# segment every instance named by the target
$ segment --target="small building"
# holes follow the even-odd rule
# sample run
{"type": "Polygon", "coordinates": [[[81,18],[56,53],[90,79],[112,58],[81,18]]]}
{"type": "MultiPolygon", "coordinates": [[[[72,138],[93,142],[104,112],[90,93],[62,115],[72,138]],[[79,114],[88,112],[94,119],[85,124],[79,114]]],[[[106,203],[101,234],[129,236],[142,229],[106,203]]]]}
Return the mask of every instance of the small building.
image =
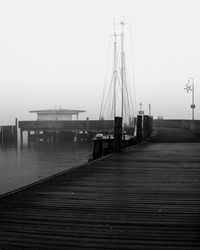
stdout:
{"type": "Polygon", "coordinates": [[[28,111],[31,113],[37,113],[37,120],[40,121],[61,121],[72,120],[73,116],[76,116],[77,121],[79,113],[85,112],[87,111],[81,110],[75,110],[67,109],[63,109],[59,108],[61,109],[52,109],[40,110],[28,111]]]}

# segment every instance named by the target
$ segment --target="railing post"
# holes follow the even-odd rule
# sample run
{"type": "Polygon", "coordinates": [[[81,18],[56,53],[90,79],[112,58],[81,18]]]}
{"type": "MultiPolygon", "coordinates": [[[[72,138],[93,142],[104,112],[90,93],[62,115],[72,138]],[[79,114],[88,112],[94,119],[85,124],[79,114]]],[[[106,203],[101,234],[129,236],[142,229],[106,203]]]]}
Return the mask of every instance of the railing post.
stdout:
{"type": "Polygon", "coordinates": [[[114,152],[117,153],[121,152],[122,150],[122,118],[120,117],[115,117],[114,132],[114,152]]]}

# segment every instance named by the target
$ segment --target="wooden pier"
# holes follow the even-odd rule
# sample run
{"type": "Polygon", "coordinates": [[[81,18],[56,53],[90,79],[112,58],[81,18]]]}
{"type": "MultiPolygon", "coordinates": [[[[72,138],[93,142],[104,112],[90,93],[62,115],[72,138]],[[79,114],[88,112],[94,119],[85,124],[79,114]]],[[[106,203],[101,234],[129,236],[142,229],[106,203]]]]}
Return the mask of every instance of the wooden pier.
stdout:
{"type": "Polygon", "coordinates": [[[142,143],[129,148],[122,153],[114,154],[74,169],[54,178],[11,195],[0,200],[0,250],[16,249],[97,249],[172,250],[195,250],[200,249],[200,139],[188,131],[170,128],[157,129],[149,143],[142,143]]]}
{"type": "Polygon", "coordinates": [[[16,118],[15,120],[15,125],[6,125],[0,126],[0,145],[6,143],[17,143],[17,129],[18,123],[16,118]]]}

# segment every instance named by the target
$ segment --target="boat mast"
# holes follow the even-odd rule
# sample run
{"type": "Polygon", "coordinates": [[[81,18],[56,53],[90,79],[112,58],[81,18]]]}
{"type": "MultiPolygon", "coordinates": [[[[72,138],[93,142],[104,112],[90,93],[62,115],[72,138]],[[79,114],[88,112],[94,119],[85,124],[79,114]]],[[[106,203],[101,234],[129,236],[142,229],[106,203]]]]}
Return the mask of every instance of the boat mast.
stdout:
{"type": "Polygon", "coordinates": [[[114,118],[115,120],[116,112],[116,92],[117,76],[117,36],[115,30],[115,22],[114,24],[114,89],[113,94],[114,110],[114,118]]]}
{"type": "Polygon", "coordinates": [[[123,111],[124,107],[124,58],[125,60],[124,56],[125,58],[124,45],[124,27],[125,23],[123,21],[119,24],[121,24],[121,89],[122,87],[121,91],[122,89],[121,104],[121,111],[122,123],[123,121],[123,115],[124,115],[123,113],[124,109],[123,111]]]}

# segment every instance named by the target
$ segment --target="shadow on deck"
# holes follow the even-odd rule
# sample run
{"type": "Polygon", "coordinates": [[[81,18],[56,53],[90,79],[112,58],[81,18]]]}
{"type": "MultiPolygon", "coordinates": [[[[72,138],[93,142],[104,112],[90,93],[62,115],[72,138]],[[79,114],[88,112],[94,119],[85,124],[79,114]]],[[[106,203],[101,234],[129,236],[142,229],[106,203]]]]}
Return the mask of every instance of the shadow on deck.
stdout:
{"type": "Polygon", "coordinates": [[[153,143],[137,145],[127,149],[123,153],[110,156],[93,162],[50,180],[2,199],[0,203],[0,249],[110,249],[179,250],[186,250],[200,249],[200,144],[192,141],[187,141],[191,135],[184,139],[175,130],[161,130],[151,139],[153,143]],[[168,143],[159,143],[164,141],[168,143]]]}

